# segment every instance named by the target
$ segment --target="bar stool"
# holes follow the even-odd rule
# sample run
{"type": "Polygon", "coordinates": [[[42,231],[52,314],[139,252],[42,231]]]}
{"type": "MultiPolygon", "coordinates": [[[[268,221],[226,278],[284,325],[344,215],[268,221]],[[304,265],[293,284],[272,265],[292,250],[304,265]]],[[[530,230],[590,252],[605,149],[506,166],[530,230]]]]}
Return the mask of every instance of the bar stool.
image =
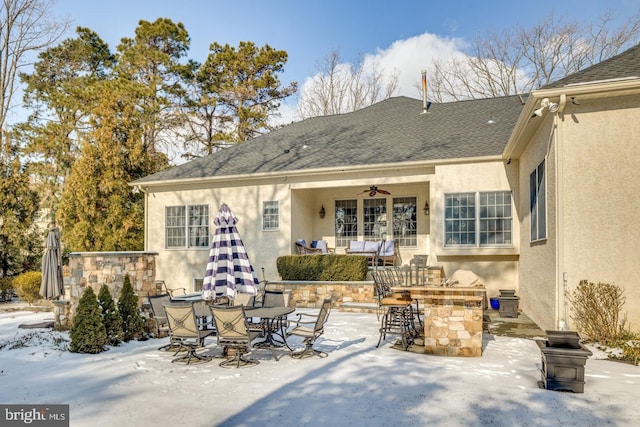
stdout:
{"type": "MultiPolygon", "coordinates": [[[[386,267],[377,271],[383,276],[381,276],[383,288],[387,295],[392,294],[390,287],[394,286],[399,287],[408,287],[407,283],[411,284],[407,281],[409,273],[408,271],[406,276],[400,267],[386,267]]],[[[415,310],[413,314],[421,328],[423,326],[422,319],[420,315],[420,310],[419,301],[416,297],[411,300],[415,303],[415,310]]],[[[399,296],[403,293],[393,293],[393,295],[399,296]]],[[[412,326],[415,330],[415,320],[412,324],[412,326]]],[[[403,298],[407,298],[406,294],[405,292],[403,298]]]]}
{"type": "Polygon", "coordinates": [[[405,350],[413,343],[414,335],[413,331],[417,332],[413,324],[413,320],[412,299],[401,293],[391,293],[383,275],[378,272],[373,272],[374,283],[376,290],[376,295],[381,316],[380,336],[377,346],[378,348],[382,340],[389,334],[398,335],[405,350]]]}

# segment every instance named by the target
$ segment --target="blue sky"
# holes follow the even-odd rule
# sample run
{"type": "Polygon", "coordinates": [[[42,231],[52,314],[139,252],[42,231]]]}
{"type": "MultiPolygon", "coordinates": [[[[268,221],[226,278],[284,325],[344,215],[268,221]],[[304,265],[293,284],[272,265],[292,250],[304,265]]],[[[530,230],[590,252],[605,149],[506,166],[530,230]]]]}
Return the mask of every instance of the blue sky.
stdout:
{"type": "Polygon", "coordinates": [[[595,22],[604,11],[610,10],[621,19],[640,13],[640,0],[570,0],[556,1],[490,0],[440,1],[418,0],[375,1],[297,0],[226,0],[127,0],[94,1],[80,0],[58,0],[54,9],[59,16],[71,18],[74,26],[86,26],[97,32],[114,50],[121,37],[132,37],[139,20],[153,21],[162,16],[184,24],[192,39],[190,58],[204,62],[211,42],[228,43],[235,46],[241,41],[253,41],[259,46],[266,44],[287,51],[289,57],[280,81],[286,84],[296,80],[300,85],[315,73],[317,64],[332,51],[338,49],[346,61],[356,60],[360,54],[376,56],[384,63],[401,71],[400,94],[419,98],[416,87],[420,80],[420,71],[428,66],[430,59],[445,56],[478,34],[520,27],[530,27],[546,18],[552,13],[566,21],[595,22]]]}
{"type": "Polygon", "coordinates": [[[557,2],[544,1],[500,0],[435,1],[421,0],[372,1],[300,0],[247,1],[189,0],[113,0],[102,2],[79,0],[58,0],[55,10],[62,16],[69,16],[75,25],[87,26],[96,32],[114,48],[121,37],[131,37],[140,19],[152,21],[159,17],[165,17],[184,24],[192,39],[191,57],[203,61],[207,54],[209,44],[214,41],[236,45],[241,41],[249,40],[261,45],[268,43],[274,48],[286,50],[290,55],[284,75],[300,82],[314,72],[316,63],[333,50],[339,48],[345,59],[354,59],[358,54],[371,53],[389,48],[393,42],[428,33],[444,38],[456,37],[468,40],[479,33],[519,26],[529,27],[542,20],[552,12],[568,20],[593,21],[607,9],[611,9],[620,19],[640,12],[640,0],[565,0],[557,2]]]}

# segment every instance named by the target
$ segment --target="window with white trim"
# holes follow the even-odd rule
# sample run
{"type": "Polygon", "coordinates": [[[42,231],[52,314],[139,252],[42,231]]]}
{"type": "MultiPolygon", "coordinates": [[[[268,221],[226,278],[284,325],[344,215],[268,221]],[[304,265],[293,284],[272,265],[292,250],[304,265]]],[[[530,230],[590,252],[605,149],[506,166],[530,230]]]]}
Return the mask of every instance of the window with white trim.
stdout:
{"type": "Polygon", "coordinates": [[[270,231],[279,230],[279,201],[263,201],[262,218],[262,231],[270,231]]]}
{"type": "Polygon", "coordinates": [[[492,192],[475,192],[445,194],[445,247],[484,247],[511,246],[513,242],[512,196],[510,191],[496,191],[492,192]]]}
{"type": "Polygon", "coordinates": [[[335,200],[335,226],[336,246],[340,247],[344,247],[348,246],[350,240],[357,240],[358,231],[357,224],[357,199],[352,199],[348,200],[335,200]]]}
{"type": "Polygon", "coordinates": [[[365,199],[363,202],[363,234],[365,240],[381,240],[383,235],[387,233],[387,213],[386,198],[379,198],[375,199],[365,199]]]}
{"type": "Polygon", "coordinates": [[[166,248],[208,248],[209,244],[209,205],[188,205],[186,206],[169,206],[165,207],[165,244],[166,248]]]}
{"type": "Polygon", "coordinates": [[[531,242],[547,238],[546,221],[546,184],[545,163],[544,159],[534,170],[530,175],[530,202],[531,242]]]}
{"type": "Polygon", "coordinates": [[[417,197],[394,197],[392,202],[393,204],[393,215],[392,219],[393,233],[393,237],[398,243],[400,247],[417,247],[417,218],[416,214],[417,208],[417,197]]]}

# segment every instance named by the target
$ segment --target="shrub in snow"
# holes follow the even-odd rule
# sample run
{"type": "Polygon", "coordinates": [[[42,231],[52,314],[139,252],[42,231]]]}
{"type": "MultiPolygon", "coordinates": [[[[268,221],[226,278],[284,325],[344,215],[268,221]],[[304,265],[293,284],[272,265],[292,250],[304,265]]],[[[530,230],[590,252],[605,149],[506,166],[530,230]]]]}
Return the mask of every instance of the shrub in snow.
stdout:
{"type": "Polygon", "coordinates": [[[31,305],[35,301],[41,299],[40,290],[42,279],[42,272],[27,272],[22,274],[21,274],[13,279],[13,287],[21,300],[26,302],[31,305]]]}
{"type": "Polygon", "coordinates": [[[101,286],[98,296],[98,302],[101,308],[101,315],[105,327],[107,338],[107,344],[109,345],[116,346],[120,344],[123,339],[122,319],[113,299],[106,284],[101,286]]]}
{"type": "Polygon", "coordinates": [[[80,299],[76,313],[74,317],[73,324],[70,334],[71,341],[68,349],[72,352],[96,354],[106,350],[107,336],[106,331],[101,314],[101,309],[94,292],[91,287],[87,287],[80,299]]]}
{"type": "Polygon", "coordinates": [[[118,301],[118,309],[122,320],[123,340],[127,342],[133,339],[142,339],[144,336],[144,320],[140,313],[138,305],[138,299],[134,292],[129,276],[125,274],[123,282],[123,286],[120,297],[118,301]]]}

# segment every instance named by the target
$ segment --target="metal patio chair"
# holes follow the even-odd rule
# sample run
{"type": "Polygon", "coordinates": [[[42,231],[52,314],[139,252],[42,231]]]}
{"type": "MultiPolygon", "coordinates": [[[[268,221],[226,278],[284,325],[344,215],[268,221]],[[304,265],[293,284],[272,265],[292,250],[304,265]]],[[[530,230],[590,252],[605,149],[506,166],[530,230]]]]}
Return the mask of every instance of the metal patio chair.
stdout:
{"type": "Polygon", "coordinates": [[[169,326],[171,343],[178,346],[174,356],[185,349],[186,353],[172,360],[172,363],[178,362],[186,364],[208,362],[212,358],[209,356],[205,356],[197,353],[197,350],[203,347],[205,338],[216,333],[215,329],[201,329],[199,325],[198,318],[193,303],[181,303],[173,302],[164,304],[164,309],[169,326]]]}
{"type": "Polygon", "coordinates": [[[251,341],[258,336],[249,329],[245,312],[244,306],[239,305],[237,306],[212,306],[211,309],[216,327],[217,333],[218,344],[224,347],[227,358],[219,364],[221,367],[230,368],[236,368],[253,366],[259,364],[259,361],[246,358],[245,355],[251,351],[251,341]]]}
{"type": "Polygon", "coordinates": [[[331,298],[327,298],[323,302],[318,315],[314,315],[306,313],[298,313],[298,320],[292,320],[288,321],[288,326],[295,325],[291,330],[287,331],[287,337],[294,336],[302,336],[305,349],[291,353],[291,357],[301,359],[307,357],[316,356],[324,358],[328,356],[327,353],[313,348],[314,344],[319,337],[324,334],[324,327],[328,319],[331,309],[331,298]]]}

